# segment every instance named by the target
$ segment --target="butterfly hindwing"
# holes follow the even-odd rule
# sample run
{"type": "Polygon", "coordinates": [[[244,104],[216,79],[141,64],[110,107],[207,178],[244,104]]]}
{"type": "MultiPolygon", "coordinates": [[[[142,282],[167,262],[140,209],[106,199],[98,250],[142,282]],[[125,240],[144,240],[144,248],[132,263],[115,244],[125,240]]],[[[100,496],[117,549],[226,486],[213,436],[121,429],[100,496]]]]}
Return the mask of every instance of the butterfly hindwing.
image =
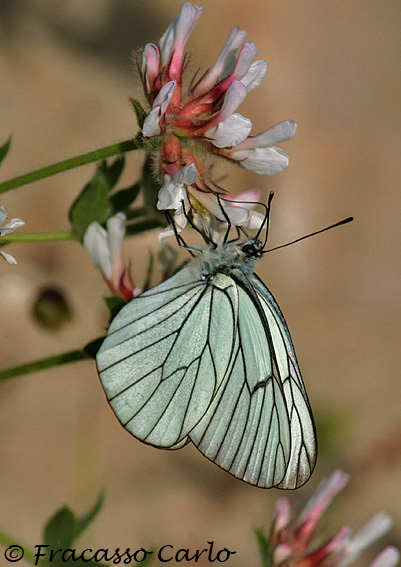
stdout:
{"type": "Polygon", "coordinates": [[[293,489],[303,485],[308,479],[313,471],[316,459],[316,436],[314,423],[305,387],[302,380],[290,334],[280,309],[277,303],[270,292],[257,276],[253,274],[251,278],[252,285],[257,293],[268,323],[278,363],[278,369],[283,387],[283,391],[290,419],[291,437],[292,442],[288,465],[285,476],[277,487],[293,489]]]}
{"type": "Polygon", "coordinates": [[[235,335],[235,343],[231,364],[221,386],[204,417],[188,436],[204,455],[235,476],[251,484],[263,487],[275,486],[281,482],[285,474],[291,450],[290,428],[287,406],[284,399],[281,381],[276,368],[275,355],[271,350],[264,322],[251,296],[230,277],[219,274],[220,281],[225,278],[236,308],[235,335]]]}

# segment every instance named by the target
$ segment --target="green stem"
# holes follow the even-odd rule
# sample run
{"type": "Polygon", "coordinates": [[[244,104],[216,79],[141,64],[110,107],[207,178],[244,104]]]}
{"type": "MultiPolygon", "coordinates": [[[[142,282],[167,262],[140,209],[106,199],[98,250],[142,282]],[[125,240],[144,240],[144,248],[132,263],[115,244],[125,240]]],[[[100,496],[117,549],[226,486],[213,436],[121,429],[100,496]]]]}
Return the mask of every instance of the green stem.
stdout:
{"type": "Polygon", "coordinates": [[[24,185],[53,175],[71,169],[115,155],[119,155],[131,151],[139,149],[143,149],[143,142],[139,134],[135,139],[128,140],[115,144],[53,164],[14,178],[0,184],[0,194],[24,185]]]}
{"type": "Polygon", "coordinates": [[[40,242],[53,241],[76,240],[80,240],[79,235],[76,234],[70,231],[58,231],[56,232],[25,233],[15,234],[11,234],[5,235],[1,237],[1,243],[16,242],[40,242]]]}
{"type": "MultiPolygon", "coordinates": [[[[39,565],[36,561],[36,556],[34,552],[29,547],[18,542],[12,537],[5,533],[0,530],[0,544],[4,546],[8,550],[12,546],[17,546],[23,550],[23,555],[24,559],[33,565],[39,565]]],[[[15,549],[14,561],[12,558],[9,559],[10,563],[14,562],[19,561],[16,559],[17,555],[17,549],[15,549]]]]}
{"type": "Polygon", "coordinates": [[[83,360],[90,358],[91,357],[82,350],[75,350],[72,351],[41,359],[20,365],[0,371],[0,382],[5,380],[41,370],[55,367],[60,365],[83,360]]]}

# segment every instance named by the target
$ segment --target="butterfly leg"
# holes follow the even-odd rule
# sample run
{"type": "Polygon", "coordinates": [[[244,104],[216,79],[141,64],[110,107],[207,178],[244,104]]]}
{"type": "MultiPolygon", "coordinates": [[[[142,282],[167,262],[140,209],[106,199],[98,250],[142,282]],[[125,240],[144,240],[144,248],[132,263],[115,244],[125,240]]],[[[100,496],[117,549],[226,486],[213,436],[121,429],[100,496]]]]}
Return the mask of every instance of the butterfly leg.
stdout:
{"type": "Polygon", "coordinates": [[[166,209],[165,214],[167,221],[172,227],[178,244],[181,248],[185,249],[189,252],[192,257],[196,257],[193,253],[193,250],[194,251],[198,252],[199,251],[188,246],[182,237],[178,232],[176,225],[173,219],[173,218],[168,210],[167,211],[166,209]]]}
{"type": "Polygon", "coordinates": [[[198,228],[189,217],[184,207],[184,203],[182,200],[183,209],[183,213],[191,227],[192,228],[201,235],[205,242],[214,248],[217,246],[215,242],[203,231],[198,228]]]}

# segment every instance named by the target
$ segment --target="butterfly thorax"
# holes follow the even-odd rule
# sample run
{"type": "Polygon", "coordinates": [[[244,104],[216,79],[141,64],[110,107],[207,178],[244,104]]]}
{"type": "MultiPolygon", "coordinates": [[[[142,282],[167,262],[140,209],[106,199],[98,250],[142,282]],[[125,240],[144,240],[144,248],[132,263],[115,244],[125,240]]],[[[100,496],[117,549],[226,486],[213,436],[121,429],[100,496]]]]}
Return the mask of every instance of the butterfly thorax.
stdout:
{"type": "Polygon", "coordinates": [[[229,274],[234,271],[239,270],[246,275],[253,273],[255,267],[262,255],[263,249],[262,243],[256,239],[249,239],[241,243],[236,243],[218,244],[215,249],[209,246],[203,248],[197,257],[194,264],[194,268],[198,270],[202,279],[209,279],[218,273],[224,273],[229,274]]]}

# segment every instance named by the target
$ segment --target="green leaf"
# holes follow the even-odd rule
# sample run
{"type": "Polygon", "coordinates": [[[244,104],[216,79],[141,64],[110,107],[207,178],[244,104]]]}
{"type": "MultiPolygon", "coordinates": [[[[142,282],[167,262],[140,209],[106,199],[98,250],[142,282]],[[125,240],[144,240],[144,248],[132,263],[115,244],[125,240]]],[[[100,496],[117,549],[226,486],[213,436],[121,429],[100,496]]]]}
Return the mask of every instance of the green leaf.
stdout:
{"type": "Polygon", "coordinates": [[[12,139],[12,135],[10,135],[10,136],[6,142],[1,146],[0,147],[0,165],[7,155],[10,148],[12,139]]]}
{"type": "Polygon", "coordinates": [[[106,220],[109,207],[108,196],[109,198],[109,187],[104,176],[103,172],[99,169],[94,177],[84,188],[72,205],[69,216],[74,231],[82,238],[86,230],[91,223],[96,221],[101,224],[106,220]]]}
{"type": "Polygon", "coordinates": [[[81,533],[89,526],[96,517],[100,511],[103,504],[104,498],[103,493],[100,493],[99,497],[92,508],[81,518],[76,521],[76,530],[74,539],[78,538],[81,533]]]}
{"type": "Polygon", "coordinates": [[[145,217],[141,218],[135,222],[126,225],[126,235],[132,235],[147,231],[159,227],[164,227],[166,223],[163,219],[163,217],[153,216],[145,217]]]}
{"type": "MultiPolygon", "coordinates": [[[[64,507],[57,511],[50,519],[45,526],[43,538],[44,544],[49,546],[50,549],[56,550],[60,549],[64,551],[68,554],[69,549],[75,550],[74,542],[84,531],[88,527],[98,514],[101,508],[103,501],[103,494],[100,494],[93,507],[83,517],[78,519],[68,507],[64,507]]],[[[83,566],[94,566],[99,565],[104,567],[108,567],[103,563],[92,561],[87,561],[79,559],[80,552],[77,548],[73,553],[77,559],[75,560],[71,559],[74,565],[83,566]]],[[[51,564],[60,567],[70,560],[64,559],[61,552],[55,556],[51,564]]]]}
{"type": "Polygon", "coordinates": [[[125,164],[125,156],[121,155],[116,158],[109,166],[106,160],[103,160],[98,168],[103,172],[107,185],[108,184],[110,190],[115,186],[119,179],[124,168],[125,164]]]}
{"type": "Polygon", "coordinates": [[[260,553],[263,567],[271,567],[272,565],[271,554],[271,550],[269,542],[266,536],[262,531],[258,529],[254,529],[254,532],[257,538],[260,553]]]}
{"type": "Polygon", "coordinates": [[[127,220],[138,219],[138,218],[146,216],[146,208],[144,207],[139,207],[135,209],[129,209],[125,212],[127,220]]]}
{"type": "Polygon", "coordinates": [[[124,167],[125,159],[123,156],[118,156],[109,166],[105,160],[99,165],[93,178],[88,182],[72,205],[69,213],[69,217],[75,232],[82,238],[89,225],[93,222],[104,223],[110,215],[109,194],[118,180],[124,167]]]}
{"type": "Polygon", "coordinates": [[[83,347],[82,351],[90,357],[90,358],[95,359],[98,351],[101,345],[104,340],[104,337],[100,337],[91,341],[83,347]]]}
{"type": "Polygon", "coordinates": [[[140,103],[136,100],[130,97],[130,101],[132,105],[135,112],[139,128],[142,129],[144,121],[147,115],[147,114],[140,103]]]}
{"type": "Polygon", "coordinates": [[[111,319],[114,318],[124,305],[126,304],[122,298],[118,296],[112,296],[110,297],[104,298],[104,299],[109,310],[110,311],[111,319]]]}
{"type": "Polygon", "coordinates": [[[66,549],[72,546],[75,537],[77,521],[72,511],[67,507],[63,507],[54,514],[49,520],[45,526],[43,536],[44,544],[48,545],[52,549],[66,549]]]}
{"type": "Polygon", "coordinates": [[[110,196],[110,204],[112,211],[112,215],[113,215],[121,211],[124,211],[134,202],[138,195],[141,187],[140,183],[136,183],[130,187],[118,191],[110,196]]]}

